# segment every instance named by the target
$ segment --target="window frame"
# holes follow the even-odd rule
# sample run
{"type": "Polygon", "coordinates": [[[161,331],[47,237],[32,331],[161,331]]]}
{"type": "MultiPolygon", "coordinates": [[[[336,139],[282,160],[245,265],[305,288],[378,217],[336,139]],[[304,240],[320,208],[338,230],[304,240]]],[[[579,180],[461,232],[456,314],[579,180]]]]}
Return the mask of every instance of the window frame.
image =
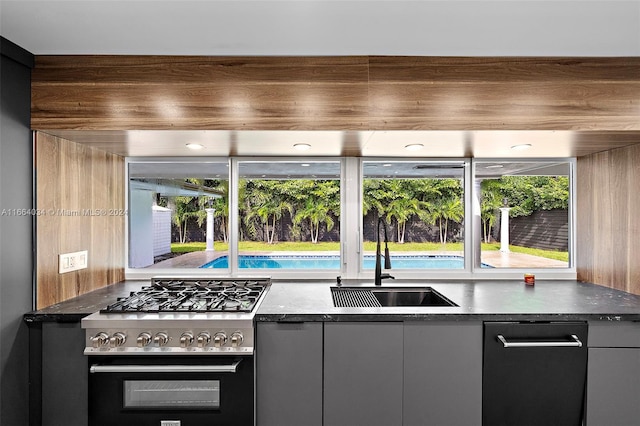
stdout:
{"type": "Polygon", "coordinates": [[[125,279],[149,279],[156,276],[246,277],[269,276],[274,279],[297,280],[335,279],[339,275],[344,279],[373,280],[374,271],[362,269],[363,249],[362,183],[363,177],[363,163],[369,161],[388,161],[461,162],[464,166],[464,251],[465,265],[463,269],[405,270],[390,270],[397,279],[432,281],[437,280],[479,280],[496,279],[500,280],[523,279],[523,273],[533,273],[541,279],[575,280],[577,275],[575,264],[575,249],[576,159],[572,157],[562,158],[444,158],[422,157],[297,157],[125,157],[125,209],[129,210],[129,163],[152,163],[227,162],[229,166],[229,247],[228,251],[229,269],[174,268],[129,268],[129,218],[125,221],[124,230],[125,279]],[[341,266],[339,270],[285,270],[238,268],[238,244],[239,216],[238,205],[239,161],[340,162],[340,201],[341,205],[340,226],[340,246],[341,266]],[[569,264],[567,268],[480,268],[481,223],[480,218],[479,189],[476,185],[475,164],[482,162],[568,162],[570,167],[569,222],[569,264]]]}
{"type": "Polygon", "coordinates": [[[575,227],[576,219],[575,215],[576,193],[576,159],[572,157],[564,158],[527,158],[509,157],[507,158],[473,158],[471,167],[473,214],[474,224],[472,241],[473,247],[472,255],[474,267],[472,272],[475,279],[518,279],[522,280],[525,273],[534,273],[538,279],[555,279],[574,280],[578,277],[575,265],[575,227]],[[569,261],[567,268],[497,268],[489,269],[480,267],[482,232],[482,228],[480,216],[480,199],[481,195],[480,188],[476,184],[476,163],[486,163],[489,162],[516,162],[520,163],[559,162],[566,162],[569,167],[568,238],[569,261]]]}

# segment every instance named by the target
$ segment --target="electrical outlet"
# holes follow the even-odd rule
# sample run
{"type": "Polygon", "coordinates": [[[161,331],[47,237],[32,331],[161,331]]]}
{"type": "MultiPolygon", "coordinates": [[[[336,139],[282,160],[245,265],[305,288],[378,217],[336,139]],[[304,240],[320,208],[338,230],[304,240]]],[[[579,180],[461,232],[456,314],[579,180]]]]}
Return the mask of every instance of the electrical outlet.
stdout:
{"type": "Polygon", "coordinates": [[[63,254],[59,255],[59,272],[60,274],[78,270],[87,268],[88,264],[88,250],[63,254]]]}

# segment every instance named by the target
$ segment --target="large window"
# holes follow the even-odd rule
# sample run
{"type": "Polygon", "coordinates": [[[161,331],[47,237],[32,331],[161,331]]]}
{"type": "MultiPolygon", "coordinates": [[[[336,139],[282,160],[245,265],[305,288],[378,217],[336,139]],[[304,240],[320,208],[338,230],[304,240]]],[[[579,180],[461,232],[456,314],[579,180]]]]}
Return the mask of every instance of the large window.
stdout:
{"type": "Polygon", "coordinates": [[[475,161],[475,171],[476,187],[479,192],[481,232],[479,236],[482,267],[521,269],[552,269],[569,267],[571,218],[571,163],[567,161],[504,161],[475,161]]]}
{"type": "Polygon", "coordinates": [[[238,161],[238,266],[239,270],[252,268],[301,270],[316,269],[339,271],[341,267],[340,250],[340,208],[341,202],[340,189],[341,161],[296,161],[238,161]]]}
{"type": "Polygon", "coordinates": [[[376,241],[388,238],[393,269],[464,269],[464,222],[465,214],[464,191],[464,161],[364,161],[362,185],[363,242],[364,248],[363,269],[373,269],[375,263],[376,241]]]}
{"type": "Polygon", "coordinates": [[[573,244],[572,179],[574,160],[468,159],[288,158],[284,159],[234,158],[127,159],[128,180],[127,277],[133,278],[180,273],[220,276],[268,275],[274,277],[325,278],[335,277],[369,279],[373,278],[377,241],[384,248],[385,238],[391,255],[391,274],[397,278],[520,278],[524,272],[534,272],[541,278],[576,278],[571,256],[573,244]]]}
{"type": "Polygon", "coordinates": [[[129,197],[128,201],[129,219],[128,237],[129,268],[143,268],[158,271],[164,269],[191,269],[208,267],[220,257],[226,257],[228,253],[229,225],[229,164],[228,160],[208,161],[163,161],[128,162],[129,197]]]}

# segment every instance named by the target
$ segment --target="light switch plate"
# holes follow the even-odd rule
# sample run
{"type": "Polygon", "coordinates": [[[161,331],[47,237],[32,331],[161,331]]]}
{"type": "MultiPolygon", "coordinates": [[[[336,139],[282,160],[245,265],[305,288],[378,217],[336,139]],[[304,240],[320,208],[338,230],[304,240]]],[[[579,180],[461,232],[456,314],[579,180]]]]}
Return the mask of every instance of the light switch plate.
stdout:
{"type": "Polygon", "coordinates": [[[88,250],[63,254],[59,255],[59,273],[61,274],[69,272],[83,269],[87,268],[88,264],[88,250]]]}

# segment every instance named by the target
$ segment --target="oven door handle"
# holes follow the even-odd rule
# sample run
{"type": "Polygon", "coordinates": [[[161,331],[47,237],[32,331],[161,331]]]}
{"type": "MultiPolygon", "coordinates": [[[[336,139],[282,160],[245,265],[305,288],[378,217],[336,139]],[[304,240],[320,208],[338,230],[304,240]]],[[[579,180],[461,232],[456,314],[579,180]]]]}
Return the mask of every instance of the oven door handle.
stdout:
{"type": "Polygon", "coordinates": [[[94,364],[89,368],[90,373],[236,373],[238,366],[243,359],[238,359],[229,365],[104,365],[94,364]]]}

